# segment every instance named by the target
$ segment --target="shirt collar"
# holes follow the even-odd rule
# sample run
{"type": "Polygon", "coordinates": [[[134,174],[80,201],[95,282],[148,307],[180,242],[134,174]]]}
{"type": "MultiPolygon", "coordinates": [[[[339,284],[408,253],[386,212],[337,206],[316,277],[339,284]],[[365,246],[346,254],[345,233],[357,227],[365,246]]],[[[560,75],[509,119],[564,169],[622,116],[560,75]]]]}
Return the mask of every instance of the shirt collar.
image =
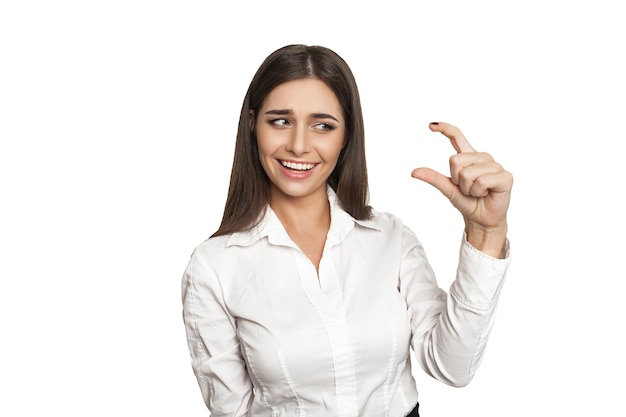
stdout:
{"type": "MultiPolygon", "coordinates": [[[[266,236],[272,244],[288,246],[295,246],[280,221],[272,209],[268,205],[262,218],[258,225],[247,231],[233,233],[230,237],[226,246],[249,246],[266,236]]],[[[340,243],[350,232],[356,225],[366,228],[380,231],[382,229],[372,220],[359,220],[355,219],[343,209],[333,189],[327,185],[327,192],[331,213],[331,225],[328,234],[328,244],[332,245],[340,243]]]]}

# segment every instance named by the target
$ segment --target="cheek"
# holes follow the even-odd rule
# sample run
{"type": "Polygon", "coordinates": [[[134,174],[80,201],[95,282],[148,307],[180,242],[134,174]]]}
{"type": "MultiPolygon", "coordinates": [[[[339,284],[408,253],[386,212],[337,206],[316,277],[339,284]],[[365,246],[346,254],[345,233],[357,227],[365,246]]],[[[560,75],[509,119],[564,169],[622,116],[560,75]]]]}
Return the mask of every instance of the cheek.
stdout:
{"type": "Polygon", "coordinates": [[[259,156],[262,160],[264,156],[272,153],[272,149],[273,147],[272,142],[272,137],[268,135],[262,129],[257,131],[257,145],[259,156]]]}
{"type": "Polygon", "coordinates": [[[283,145],[288,141],[289,135],[287,131],[283,131],[272,129],[262,124],[263,125],[257,125],[256,136],[258,150],[266,154],[273,154],[283,145]]]}
{"type": "Polygon", "coordinates": [[[274,155],[280,146],[280,141],[275,140],[277,139],[276,135],[269,135],[261,129],[260,131],[257,131],[257,144],[258,158],[263,169],[267,173],[273,169],[272,161],[274,155]]]}
{"type": "Polygon", "coordinates": [[[344,146],[345,142],[343,138],[343,134],[340,134],[330,140],[325,142],[323,147],[324,151],[328,158],[336,160],[339,156],[344,146]]]}
{"type": "Polygon", "coordinates": [[[267,171],[267,164],[268,152],[266,144],[260,141],[257,141],[258,157],[260,163],[264,170],[267,171]]]}

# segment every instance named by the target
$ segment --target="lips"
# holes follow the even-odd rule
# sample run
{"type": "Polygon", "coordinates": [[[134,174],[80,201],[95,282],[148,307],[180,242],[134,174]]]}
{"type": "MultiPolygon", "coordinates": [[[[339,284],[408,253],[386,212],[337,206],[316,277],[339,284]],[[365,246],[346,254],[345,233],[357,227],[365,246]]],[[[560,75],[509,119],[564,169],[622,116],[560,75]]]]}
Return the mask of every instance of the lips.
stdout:
{"type": "Polygon", "coordinates": [[[310,170],[314,168],[317,164],[309,163],[301,163],[289,161],[285,161],[281,160],[280,162],[282,166],[288,169],[292,170],[305,172],[310,170]]]}

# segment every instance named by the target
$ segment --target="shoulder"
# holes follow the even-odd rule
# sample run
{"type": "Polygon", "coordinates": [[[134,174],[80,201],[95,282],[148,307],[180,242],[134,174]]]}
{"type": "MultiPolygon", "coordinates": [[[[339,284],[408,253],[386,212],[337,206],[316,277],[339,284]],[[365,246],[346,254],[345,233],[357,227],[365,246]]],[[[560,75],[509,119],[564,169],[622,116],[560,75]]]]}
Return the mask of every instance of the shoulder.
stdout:
{"type": "Polygon", "coordinates": [[[202,242],[193,250],[189,264],[193,269],[209,271],[220,276],[228,276],[243,269],[248,268],[258,260],[259,246],[257,243],[264,240],[256,236],[255,232],[241,232],[237,233],[229,234],[209,238],[202,242]]]}
{"type": "Polygon", "coordinates": [[[412,245],[416,244],[421,246],[415,233],[410,227],[406,225],[404,221],[392,213],[379,211],[373,209],[370,221],[373,224],[382,231],[384,235],[392,235],[401,239],[405,245],[412,245]]]}
{"type": "Polygon", "coordinates": [[[220,264],[228,246],[228,242],[230,238],[230,235],[225,235],[223,236],[211,237],[198,244],[193,250],[190,257],[188,268],[193,269],[201,268],[202,269],[215,269],[220,264]]]}
{"type": "Polygon", "coordinates": [[[211,257],[217,255],[225,249],[229,240],[232,235],[224,235],[222,236],[212,237],[205,240],[195,247],[192,253],[192,257],[211,257]]]}
{"type": "Polygon", "coordinates": [[[402,230],[407,228],[403,221],[398,217],[392,213],[379,211],[372,208],[372,215],[369,221],[374,225],[379,228],[383,231],[389,231],[402,230]]]}

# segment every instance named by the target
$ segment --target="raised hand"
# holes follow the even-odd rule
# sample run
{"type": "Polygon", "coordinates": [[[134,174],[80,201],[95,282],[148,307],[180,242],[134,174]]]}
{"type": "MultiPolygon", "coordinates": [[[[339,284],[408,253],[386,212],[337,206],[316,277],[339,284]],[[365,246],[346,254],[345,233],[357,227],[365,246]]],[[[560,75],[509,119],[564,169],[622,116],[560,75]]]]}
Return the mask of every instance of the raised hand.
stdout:
{"type": "Polygon", "coordinates": [[[487,153],[476,151],[458,128],[447,123],[439,122],[428,125],[433,132],[439,132],[448,138],[457,153],[450,158],[450,178],[429,168],[417,168],[412,171],[412,177],[419,179],[432,185],[448,198],[454,207],[458,209],[464,218],[467,237],[470,244],[480,250],[494,257],[499,257],[506,239],[507,227],[506,215],[509,205],[513,179],[512,175],[499,164],[487,153]]]}

